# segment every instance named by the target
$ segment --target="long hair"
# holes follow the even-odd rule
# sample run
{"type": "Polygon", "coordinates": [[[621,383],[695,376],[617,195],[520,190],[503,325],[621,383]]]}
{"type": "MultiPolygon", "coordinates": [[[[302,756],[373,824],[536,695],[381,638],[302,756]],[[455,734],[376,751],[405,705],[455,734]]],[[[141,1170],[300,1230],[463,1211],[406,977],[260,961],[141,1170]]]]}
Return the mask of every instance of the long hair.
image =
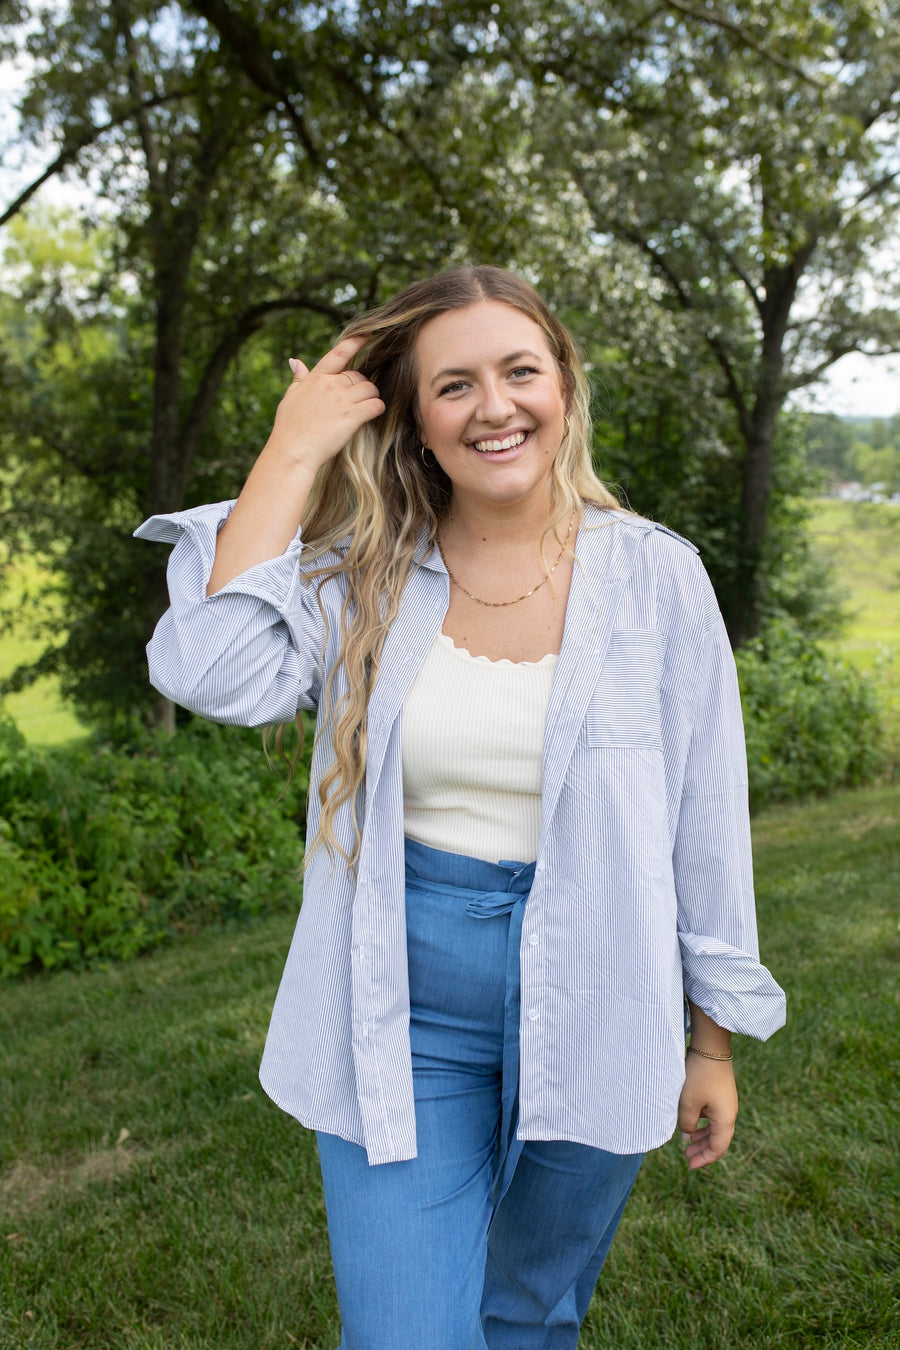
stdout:
{"type": "Polygon", "coordinates": [[[341,853],[352,869],[358,853],[361,832],[355,806],[365,775],[368,702],[377,677],[384,639],[398,611],[403,589],[425,542],[432,545],[451,496],[451,483],[437,464],[425,465],[417,425],[417,374],[414,348],[421,328],[438,315],[486,300],[499,301],[523,313],[541,328],[562,376],[566,403],[565,433],[550,473],[551,515],[540,546],[560,521],[579,515],[585,502],[618,509],[619,502],[597,477],[592,464],[588,383],[572,337],[533,288],[510,272],[491,266],[455,268],[412,285],[385,304],[352,320],[341,336],[370,335],[353,365],[377,386],[387,411],[363,426],[317,476],[303,516],[304,564],[320,559],[322,565],[306,574],[321,587],[330,578],[344,573],[346,590],[341,612],[339,656],[325,684],[323,725],[330,725],[334,757],[317,786],[321,809],[318,831],[307,849],[307,861],[322,844],[330,854],[341,853]],[[349,854],[338,842],[334,829],[336,814],[349,800],[356,839],[349,854]],[[335,694],[335,674],[342,667],[344,692],[335,694]]]}

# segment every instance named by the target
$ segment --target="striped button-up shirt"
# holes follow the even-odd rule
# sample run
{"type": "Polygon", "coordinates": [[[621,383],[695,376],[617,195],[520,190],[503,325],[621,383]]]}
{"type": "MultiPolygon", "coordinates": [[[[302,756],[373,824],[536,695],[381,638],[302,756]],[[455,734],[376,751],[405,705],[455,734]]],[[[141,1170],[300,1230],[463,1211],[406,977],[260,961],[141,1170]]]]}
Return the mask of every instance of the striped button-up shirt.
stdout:
{"type": "MultiPolygon", "coordinates": [[[[742,721],[732,654],[710,582],[694,548],[644,519],[588,506],[581,528],[544,736],[541,825],[534,882],[525,910],[520,953],[521,984],[519,1138],[572,1140],[623,1154],[659,1146],[673,1133],[684,1072],[684,997],[724,1027],[764,1039],[784,1023],[784,995],[758,960],[742,721]]],[[[319,849],[308,866],[299,918],[275,1003],[261,1069],[262,1086],[277,1103],[305,1124],[362,1144],[373,1164],[416,1156],[404,908],[404,836],[401,737],[403,700],[443,621],[449,601],[449,577],[437,552],[423,547],[385,645],[369,709],[361,843],[356,877],[319,849]]],[[[141,537],[176,543],[169,562],[170,604],[148,648],[154,687],[184,706],[219,722],[253,725],[290,721],[298,708],[317,709],[324,681],[336,663],[345,579],[333,577],[321,589],[306,582],[299,535],[280,558],[252,567],[210,598],[205,595],[218,532],[231,503],[151,518],[137,531],[141,537]]],[[[331,759],[329,728],[321,726],[313,758],[308,827],[318,828],[317,782],[331,759]]],[[[354,839],[349,810],[343,810],[334,831],[346,848],[354,839]]]]}

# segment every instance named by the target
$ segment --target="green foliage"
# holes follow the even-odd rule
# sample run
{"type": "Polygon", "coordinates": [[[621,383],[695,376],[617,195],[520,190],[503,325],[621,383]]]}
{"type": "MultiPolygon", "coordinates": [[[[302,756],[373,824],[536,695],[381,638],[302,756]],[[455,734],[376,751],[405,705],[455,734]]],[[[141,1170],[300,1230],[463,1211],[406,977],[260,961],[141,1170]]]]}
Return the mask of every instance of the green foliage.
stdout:
{"type": "Polygon", "coordinates": [[[849,461],[849,452],[858,432],[858,424],[853,420],[841,417],[832,413],[808,413],[803,420],[803,443],[804,453],[810,466],[821,475],[823,487],[852,477],[852,471],[849,461]]]}
{"type": "Polygon", "coordinates": [[[846,628],[828,645],[836,648],[857,666],[871,670],[879,660],[883,664],[900,653],[900,507],[881,503],[817,499],[810,521],[810,532],[814,546],[826,565],[831,567],[843,590],[843,600],[848,616],[846,628]]]}
{"type": "Polygon", "coordinates": [[[856,476],[866,485],[886,495],[890,495],[900,492],[900,434],[897,443],[876,447],[864,441],[855,441],[851,449],[851,460],[856,476]]]}
{"type": "Polygon", "coordinates": [[[28,969],[76,966],[102,959],[130,957],[179,933],[194,931],[204,924],[242,919],[296,903],[309,747],[290,791],[280,796],[278,779],[267,773],[259,734],[192,721],[176,739],[139,733],[125,750],[96,742],[41,753],[27,746],[10,721],[0,720],[0,978],[28,969]]]}
{"type": "Polygon", "coordinates": [[[815,795],[874,781],[886,764],[884,718],[876,684],[869,675],[825,652],[822,647],[786,624],[778,624],[736,653],[745,719],[751,804],[754,808],[781,801],[815,795]]]}

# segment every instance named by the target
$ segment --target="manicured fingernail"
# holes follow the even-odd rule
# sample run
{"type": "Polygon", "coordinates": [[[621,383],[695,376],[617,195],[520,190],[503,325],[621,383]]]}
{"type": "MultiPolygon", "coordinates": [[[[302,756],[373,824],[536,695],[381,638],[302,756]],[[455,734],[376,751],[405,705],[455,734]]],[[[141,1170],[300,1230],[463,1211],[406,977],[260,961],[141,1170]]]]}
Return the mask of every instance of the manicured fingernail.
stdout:
{"type": "Polygon", "coordinates": [[[290,358],[288,363],[291,370],[294,375],[298,374],[299,367],[299,363],[297,359],[292,357],[290,358]]]}

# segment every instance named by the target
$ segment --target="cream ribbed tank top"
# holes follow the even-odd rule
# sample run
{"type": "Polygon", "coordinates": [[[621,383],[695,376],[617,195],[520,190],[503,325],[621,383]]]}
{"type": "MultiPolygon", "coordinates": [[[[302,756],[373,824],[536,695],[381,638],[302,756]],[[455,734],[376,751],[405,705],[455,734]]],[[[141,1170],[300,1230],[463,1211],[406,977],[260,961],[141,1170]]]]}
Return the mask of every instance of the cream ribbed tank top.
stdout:
{"type": "Polygon", "coordinates": [[[405,829],[407,837],[431,847],[494,862],[509,860],[528,862],[536,857],[540,824],[542,747],[551,685],[558,657],[553,653],[534,663],[474,657],[440,632],[407,695],[402,719],[402,753],[405,829]]]}

